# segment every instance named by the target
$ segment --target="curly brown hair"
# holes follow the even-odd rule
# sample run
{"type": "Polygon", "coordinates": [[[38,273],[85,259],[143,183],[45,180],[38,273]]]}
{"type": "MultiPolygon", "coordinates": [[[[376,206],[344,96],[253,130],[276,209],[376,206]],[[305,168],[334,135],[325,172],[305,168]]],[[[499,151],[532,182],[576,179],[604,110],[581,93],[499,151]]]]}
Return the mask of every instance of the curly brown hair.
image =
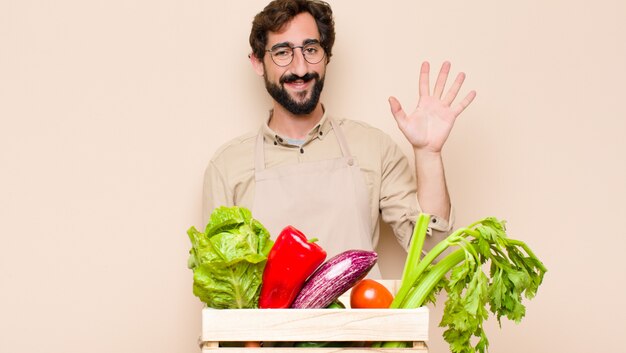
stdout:
{"type": "Polygon", "coordinates": [[[320,0],[274,0],[267,5],[265,9],[256,15],[253,21],[249,40],[253,55],[260,59],[264,58],[267,42],[268,32],[277,32],[297,15],[304,12],[310,13],[315,19],[320,35],[320,44],[324,48],[326,55],[326,60],[329,61],[332,54],[332,49],[335,39],[334,21],[332,11],[329,4],[320,0]]]}

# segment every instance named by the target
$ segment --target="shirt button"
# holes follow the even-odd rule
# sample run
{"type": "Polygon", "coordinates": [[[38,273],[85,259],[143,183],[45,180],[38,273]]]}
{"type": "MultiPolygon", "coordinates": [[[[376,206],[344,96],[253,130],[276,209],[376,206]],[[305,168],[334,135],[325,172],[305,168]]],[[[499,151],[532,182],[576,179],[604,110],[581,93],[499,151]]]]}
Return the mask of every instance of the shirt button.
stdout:
{"type": "Polygon", "coordinates": [[[349,166],[353,166],[354,165],[354,161],[353,159],[349,159],[347,162],[347,163],[349,166]]]}

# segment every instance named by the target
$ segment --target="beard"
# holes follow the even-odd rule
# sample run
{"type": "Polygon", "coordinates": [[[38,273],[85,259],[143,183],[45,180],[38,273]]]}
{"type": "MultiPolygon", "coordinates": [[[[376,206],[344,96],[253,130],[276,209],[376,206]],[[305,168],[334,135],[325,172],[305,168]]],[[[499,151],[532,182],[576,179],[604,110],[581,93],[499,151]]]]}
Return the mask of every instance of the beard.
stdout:
{"type": "Polygon", "coordinates": [[[267,79],[267,75],[264,76],[266,89],[272,98],[292,114],[297,115],[301,115],[310,114],[316,107],[319,101],[324,84],[324,77],[320,78],[319,74],[314,72],[315,73],[308,73],[303,76],[292,75],[286,75],[281,77],[278,84],[274,84],[267,79]],[[298,92],[297,97],[301,100],[297,100],[290,96],[289,92],[285,89],[284,84],[296,81],[297,80],[301,80],[305,82],[316,80],[311,90],[311,95],[307,100],[306,97],[309,91],[298,92]]]}

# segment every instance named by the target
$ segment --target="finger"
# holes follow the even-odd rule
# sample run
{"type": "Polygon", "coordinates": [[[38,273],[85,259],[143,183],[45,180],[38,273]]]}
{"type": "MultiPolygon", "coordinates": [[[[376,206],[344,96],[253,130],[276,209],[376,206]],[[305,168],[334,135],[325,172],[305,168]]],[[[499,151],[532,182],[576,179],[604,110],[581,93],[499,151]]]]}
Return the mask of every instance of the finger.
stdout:
{"type": "Polygon", "coordinates": [[[422,96],[427,96],[430,94],[429,89],[429,72],[430,70],[429,63],[426,61],[422,63],[420,72],[419,81],[419,95],[422,96]]]}
{"type": "Polygon", "coordinates": [[[470,91],[465,97],[462,101],[454,105],[452,109],[454,116],[457,116],[461,114],[472,102],[476,96],[476,91],[470,91]]]}
{"type": "Polygon", "coordinates": [[[451,65],[450,62],[446,61],[442,64],[435,86],[433,94],[434,97],[441,98],[442,94],[444,90],[445,86],[447,80],[451,65]]]}
{"type": "Polygon", "coordinates": [[[457,76],[454,82],[445,96],[443,100],[442,100],[445,105],[450,106],[456,97],[465,79],[465,74],[462,72],[457,75],[457,76]]]}
{"type": "Polygon", "coordinates": [[[406,113],[404,112],[400,103],[395,97],[391,97],[390,96],[389,101],[391,112],[395,119],[398,123],[406,118],[406,113]]]}

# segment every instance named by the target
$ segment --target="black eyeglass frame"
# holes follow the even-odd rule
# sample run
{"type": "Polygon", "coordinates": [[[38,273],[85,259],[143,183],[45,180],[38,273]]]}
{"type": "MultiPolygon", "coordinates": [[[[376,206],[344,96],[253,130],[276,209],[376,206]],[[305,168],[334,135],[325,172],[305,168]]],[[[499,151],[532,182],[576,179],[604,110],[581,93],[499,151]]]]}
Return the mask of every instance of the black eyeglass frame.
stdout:
{"type": "Polygon", "coordinates": [[[326,51],[318,40],[310,40],[299,46],[293,46],[286,43],[280,43],[275,45],[270,49],[264,50],[269,53],[270,57],[275,64],[280,67],[285,67],[290,65],[293,61],[295,54],[295,49],[300,48],[305,61],[312,65],[320,63],[326,56],[326,51]],[[286,47],[291,49],[291,58],[288,63],[284,64],[278,64],[274,58],[273,52],[279,49],[287,48],[286,47]],[[319,60],[314,62],[309,61],[304,51],[304,48],[311,45],[318,45],[323,54],[319,60]]]}

